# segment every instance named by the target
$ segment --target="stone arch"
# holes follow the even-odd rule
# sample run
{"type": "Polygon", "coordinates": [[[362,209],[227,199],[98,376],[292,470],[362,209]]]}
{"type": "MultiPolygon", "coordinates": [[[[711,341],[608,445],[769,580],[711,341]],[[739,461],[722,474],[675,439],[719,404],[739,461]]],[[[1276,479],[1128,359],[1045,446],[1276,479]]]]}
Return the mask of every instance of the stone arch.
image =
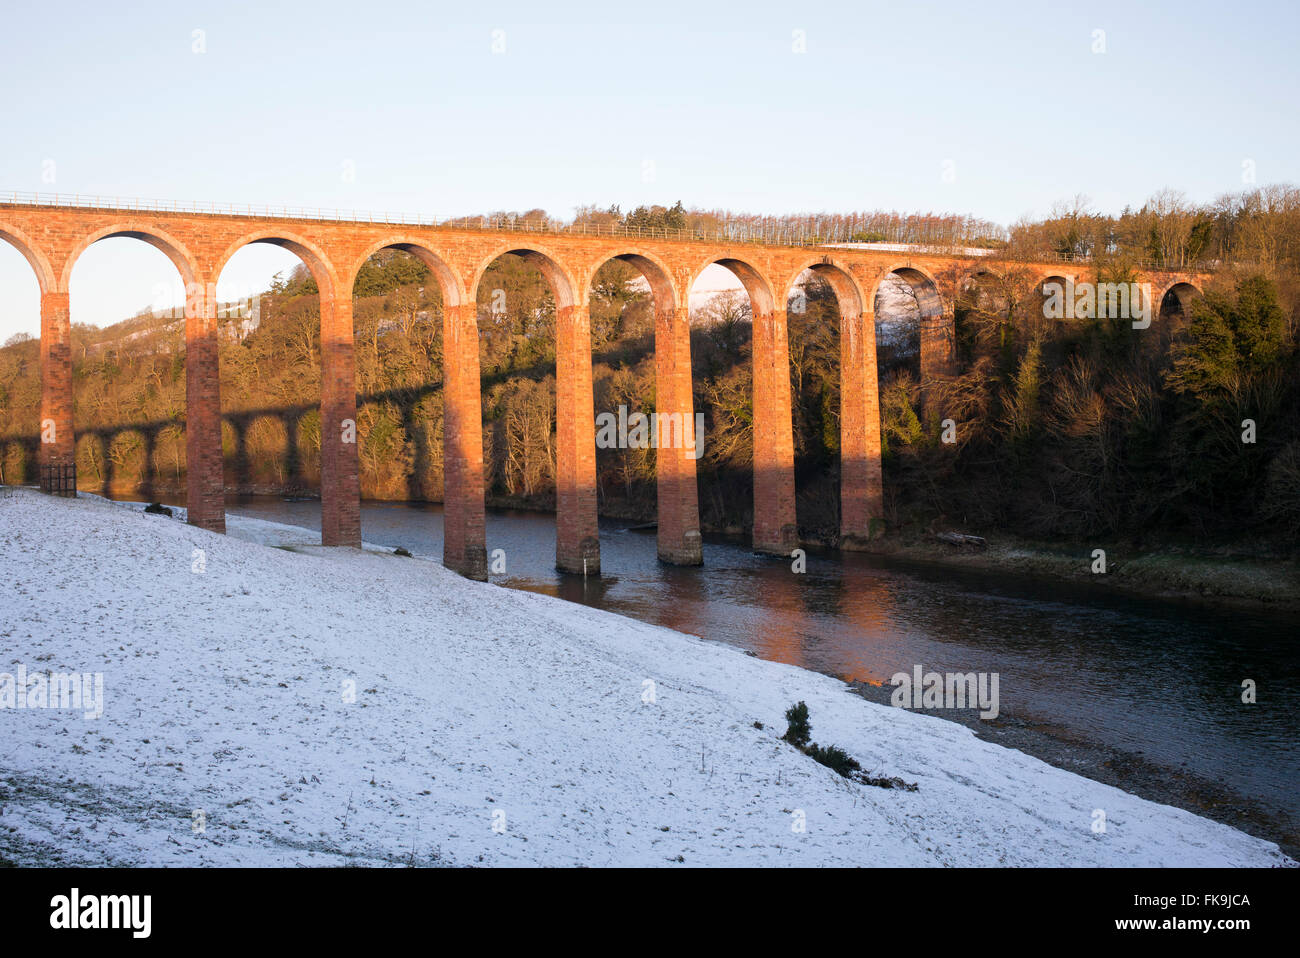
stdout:
{"type": "Polygon", "coordinates": [[[790,292],[797,284],[800,276],[809,271],[827,283],[835,293],[842,320],[847,316],[858,315],[868,311],[861,289],[847,267],[825,256],[811,258],[799,266],[789,277],[782,287],[787,298],[790,292]]]}
{"type": "Polygon", "coordinates": [[[923,324],[927,318],[937,318],[943,315],[944,307],[938,281],[930,272],[920,267],[904,264],[890,267],[882,272],[871,292],[871,299],[873,307],[880,286],[889,275],[896,275],[907,284],[915,293],[923,324]]]}
{"type": "Polygon", "coordinates": [[[45,253],[20,230],[0,222],[0,238],[16,248],[30,264],[35,274],[42,295],[52,292],[57,288],[54,272],[45,253]]]}
{"type": "MultiPolygon", "coordinates": [[[[382,250],[396,249],[414,256],[430,270],[441,294],[442,328],[442,390],[443,416],[441,496],[443,503],[443,565],[469,578],[487,580],[485,538],[485,495],[483,473],[482,420],[476,303],[446,255],[429,246],[425,240],[397,233],[374,243],[352,264],[347,279],[348,294],[355,297],[356,278],[367,261],[382,250]]],[[[406,477],[408,497],[424,498],[429,494],[424,484],[431,456],[426,436],[417,428],[418,401],[402,406],[402,426],[416,451],[412,471],[406,477]]]]}
{"type": "Polygon", "coordinates": [[[1047,283],[1058,283],[1063,287],[1067,284],[1072,284],[1076,282],[1076,278],[1072,275],[1057,273],[1043,274],[1035,284],[1035,288],[1042,292],[1047,283]]]}
{"type": "Polygon", "coordinates": [[[769,315],[777,308],[772,284],[760,269],[743,260],[725,255],[711,257],[697,267],[690,275],[686,284],[685,293],[687,297],[705,269],[713,265],[720,265],[731,271],[741,283],[750,299],[752,311],[756,319],[760,316],[769,315]]]}
{"type": "Polygon", "coordinates": [[[459,307],[469,301],[461,279],[442,254],[436,252],[422,240],[402,235],[386,238],[372,245],[350,267],[346,289],[352,290],[359,271],[372,256],[386,249],[396,249],[413,255],[428,267],[439,283],[445,308],[459,307]]]}
{"type": "Polygon", "coordinates": [[[991,264],[984,262],[976,262],[959,271],[953,290],[952,308],[954,320],[954,333],[959,355],[964,347],[971,348],[979,335],[978,323],[971,323],[972,317],[983,316],[986,320],[994,316],[1009,316],[1021,302],[1039,295],[1033,289],[1034,275],[1028,268],[1009,263],[991,264]]]}
{"type": "Polygon", "coordinates": [[[1191,307],[1194,300],[1202,295],[1201,289],[1189,281],[1180,279],[1172,282],[1165,286],[1155,301],[1155,309],[1156,315],[1152,319],[1159,319],[1164,316],[1166,300],[1172,296],[1178,304],[1180,310],[1185,318],[1191,318],[1191,307]]]}
{"type": "Polygon", "coordinates": [[[284,248],[295,254],[308,269],[317,283],[322,302],[333,302],[340,287],[335,267],[324,252],[316,245],[310,241],[287,231],[268,228],[244,235],[235,240],[215,262],[211,270],[212,282],[217,283],[230,259],[244,247],[257,243],[263,243],[284,248]]]}
{"type": "Polygon", "coordinates": [[[950,373],[955,363],[956,348],[954,320],[952,305],[944,303],[938,280],[926,269],[908,264],[899,264],[887,269],[881,273],[871,294],[873,311],[881,285],[891,273],[907,284],[915,296],[918,309],[920,340],[920,369],[922,382],[950,373]]]}
{"type": "Polygon", "coordinates": [[[1000,279],[1004,279],[1005,275],[1004,271],[996,268],[990,264],[981,262],[977,265],[972,266],[964,272],[962,278],[964,283],[978,276],[988,276],[1000,279]]]}
{"type": "Polygon", "coordinates": [[[482,258],[467,288],[469,292],[469,303],[476,303],[480,285],[487,270],[496,260],[505,255],[515,255],[539,270],[547,281],[556,299],[556,310],[568,309],[580,304],[586,306],[586,300],[578,301],[578,290],[584,288],[554,254],[538,244],[522,246],[516,243],[504,243],[482,258]]]}
{"type": "Polygon", "coordinates": [[[129,238],[141,240],[161,251],[175,266],[187,288],[201,281],[201,274],[195,259],[183,243],[164,231],[150,225],[128,221],[101,228],[80,240],[68,254],[60,279],[60,292],[69,290],[72,272],[81,255],[92,245],[100,240],[112,238],[129,238]]]}
{"type": "MultiPolygon", "coordinates": [[[[99,227],[77,239],[62,261],[54,288],[42,290],[42,419],[55,420],[60,438],[54,443],[42,445],[42,488],[51,491],[57,487],[76,488],[76,452],[73,412],[72,361],[70,351],[71,312],[69,300],[72,274],[82,255],[97,241],[112,238],[127,238],[140,240],[162,252],[176,269],[184,285],[187,305],[191,291],[202,288],[202,277],[195,258],[185,244],[155,224],[134,219],[122,219],[99,227]]],[[[152,481],[152,454],[155,434],[149,433],[143,436],[146,459],[141,481],[146,484],[152,481]]],[[[188,384],[194,364],[187,355],[187,404],[191,398],[188,384]]]]}
{"type": "Polygon", "coordinates": [[[1047,320],[1065,319],[1073,314],[1072,291],[1077,280],[1073,275],[1050,273],[1039,277],[1033,286],[1033,294],[1039,298],[1041,316],[1047,320]],[[1061,315],[1047,315],[1047,309],[1049,302],[1059,295],[1061,315]],[[1049,284],[1053,284],[1053,288],[1049,290],[1049,284]]]}
{"type": "Polygon", "coordinates": [[[1007,279],[1006,273],[1002,271],[981,263],[961,272],[955,290],[955,296],[960,297],[977,288],[981,282],[992,281],[998,283],[1004,283],[1007,279]]]}
{"type": "Polygon", "coordinates": [[[675,311],[679,304],[679,297],[672,280],[672,272],[656,255],[640,250],[629,250],[602,256],[590,272],[580,294],[580,302],[589,302],[595,276],[601,266],[612,260],[617,260],[627,263],[637,269],[650,286],[656,311],[675,311]]]}

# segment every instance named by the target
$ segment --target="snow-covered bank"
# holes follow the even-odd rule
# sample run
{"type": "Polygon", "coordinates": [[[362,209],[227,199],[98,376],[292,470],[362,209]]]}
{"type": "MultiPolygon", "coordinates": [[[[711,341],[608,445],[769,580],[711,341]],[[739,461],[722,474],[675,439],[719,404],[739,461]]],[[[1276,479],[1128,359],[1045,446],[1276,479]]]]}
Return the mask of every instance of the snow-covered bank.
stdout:
{"type": "Polygon", "coordinates": [[[323,550],[309,531],[233,517],[226,537],[92,498],[62,501],[22,489],[0,501],[0,672],[103,672],[104,716],[90,721],[74,710],[0,710],[0,857],[21,863],[228,864],[414,864],[1264,865],[1288,863],[1274,845],[1183,811],[1154,804],[978,739],[960,725],[864,702],[834,679],[746,656],[735,649],[547,597],[463,580],[435,564],[373,551],[323,550]],[[919,783],[917,792],[875,789],[844,780],[780,741],[784,710],[797,699],[809,703],[815,741],[843,746],[871,773],[919,783]],[[1095,809],[1105,811],[1106,832],[1093,832],[1095,809]]]}

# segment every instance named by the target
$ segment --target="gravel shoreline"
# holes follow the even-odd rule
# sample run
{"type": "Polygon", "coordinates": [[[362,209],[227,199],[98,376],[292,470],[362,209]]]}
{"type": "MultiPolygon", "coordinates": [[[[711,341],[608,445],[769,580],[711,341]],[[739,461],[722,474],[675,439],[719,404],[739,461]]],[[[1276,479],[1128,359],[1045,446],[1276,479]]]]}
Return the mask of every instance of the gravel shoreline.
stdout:
{"type": "Polygon", "coordinates": [[[1281,555],[1262,550],[1248,552],[1227,547],[1199,549],[1170,545],[1157,548],[1139,548],[1101,541],[1096,546],[1106,552],[1106,572],[1093,573],[1093,546],[1059,546],[989,535],[985,549],[949,545],[931,538],[886,538],[865,544],[861,552],[896,559],[983,571],[1010,573],[1052,581],[1071,581],[1134,597],[1188,601],[1209,606],[1270,611],[1300,610],[1300,561],[1294,553],[1281,555]]]}

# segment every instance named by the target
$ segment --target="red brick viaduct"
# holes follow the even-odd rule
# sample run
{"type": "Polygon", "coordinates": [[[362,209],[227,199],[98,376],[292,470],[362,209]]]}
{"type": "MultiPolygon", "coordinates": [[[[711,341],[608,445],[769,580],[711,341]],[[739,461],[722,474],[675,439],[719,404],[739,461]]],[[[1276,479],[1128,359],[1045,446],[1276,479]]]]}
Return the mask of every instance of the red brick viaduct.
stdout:
{"type": "MultiPolygon", "coordinates": [[[[872,519],[883,514],[874,306],[878,285],[893,272],[912,286],[920,306],[922,379],[944,374],[953,360],[955,295],[974,275],[1015,266],[1035,282],[1086,280],[1081,263],[996,263],[960,252],[897,252],[833,246],[793,246],[649,233],[590,234],[576,227],[557,231],[407,224],[280,213],[203,212],[133,204],[57,205],[0,199],[0,238],[16,246],[35,270],[41,293],[40,357],[42,381],[40,468],[42,489],[70,494],[76,483],[68,282],[77,259],[92,243],[110,237],[137,237],[167,254],[185,284],[187,506],[189,523],[211,531],[225,532],[215,285],[230,257],[250,243],[272,243],[298,254],[319,285],[322,347],[321,448],[322,544],[359,547],[361,541],[352,309],[353,280],[368,257],[389,247],[408,251],[426,263],[442,288],[444,347],[445,565],[469,577],[486,578],[483,465],[476,302],[484,270],[501,255],[514,252],[538,268],[551,286],[557,309],[557,569],[581,573],[599,572],[594,409],[588,301],[598,267],[615,257],[639,269],[654,294],[657,412],[693,416],[688,304],[694,280],[712,263],[729,268],[748,291],[753,313],[754,504],[753,547],[758,552],[786,556],[797,546],[792,418],[786,319],[787,297],[808,269],[829,282],[838,300],[841,328],[841,535],[846,546],[870,537],[872,519]]],[[[658,551],[671,564],[701,563],[694,450],[660,450],[658,458],[658,551]]],[[[1205,274],[1147,269],[1138,276],[1162,302],[1168,293],[1183,301],[1203,283],[1205,274]]]]}

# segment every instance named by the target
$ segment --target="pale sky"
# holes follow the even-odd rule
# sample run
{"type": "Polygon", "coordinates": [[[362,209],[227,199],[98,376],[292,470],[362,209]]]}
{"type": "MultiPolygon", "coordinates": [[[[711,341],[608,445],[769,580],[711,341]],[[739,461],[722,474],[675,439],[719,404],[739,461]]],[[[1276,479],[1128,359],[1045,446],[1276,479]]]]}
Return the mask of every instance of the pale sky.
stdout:
{"type": "MultiPolygon", "coordinates": [[[[567,219],[579,204],[663,203],[769,213],[877,209],[969,213],[1006,224],[1083,192],[1100,211],[1116,211],[1170,185],[1199,203],[1242,188],[1245,162],[1259,183],[1300,182],[1298,7],[1292,0],[1223,3],[798,3],[404,3],[172,3],[10,5],[3,18],[0,189],[454,215],[539,207],[567,219]]],[[[92,246],[72,273],[73,320],[106,325],[151,304],[179,281],[162,254],[136,240],[111,240],[92,246]]],[[[36,284],[24,259],[0,241],[0,338],[40,328],[36,284]]],[[[227,296],[254,291],[296,260],[284,251],[263,247],[242,253],[221,278],[227,296]]]]}

